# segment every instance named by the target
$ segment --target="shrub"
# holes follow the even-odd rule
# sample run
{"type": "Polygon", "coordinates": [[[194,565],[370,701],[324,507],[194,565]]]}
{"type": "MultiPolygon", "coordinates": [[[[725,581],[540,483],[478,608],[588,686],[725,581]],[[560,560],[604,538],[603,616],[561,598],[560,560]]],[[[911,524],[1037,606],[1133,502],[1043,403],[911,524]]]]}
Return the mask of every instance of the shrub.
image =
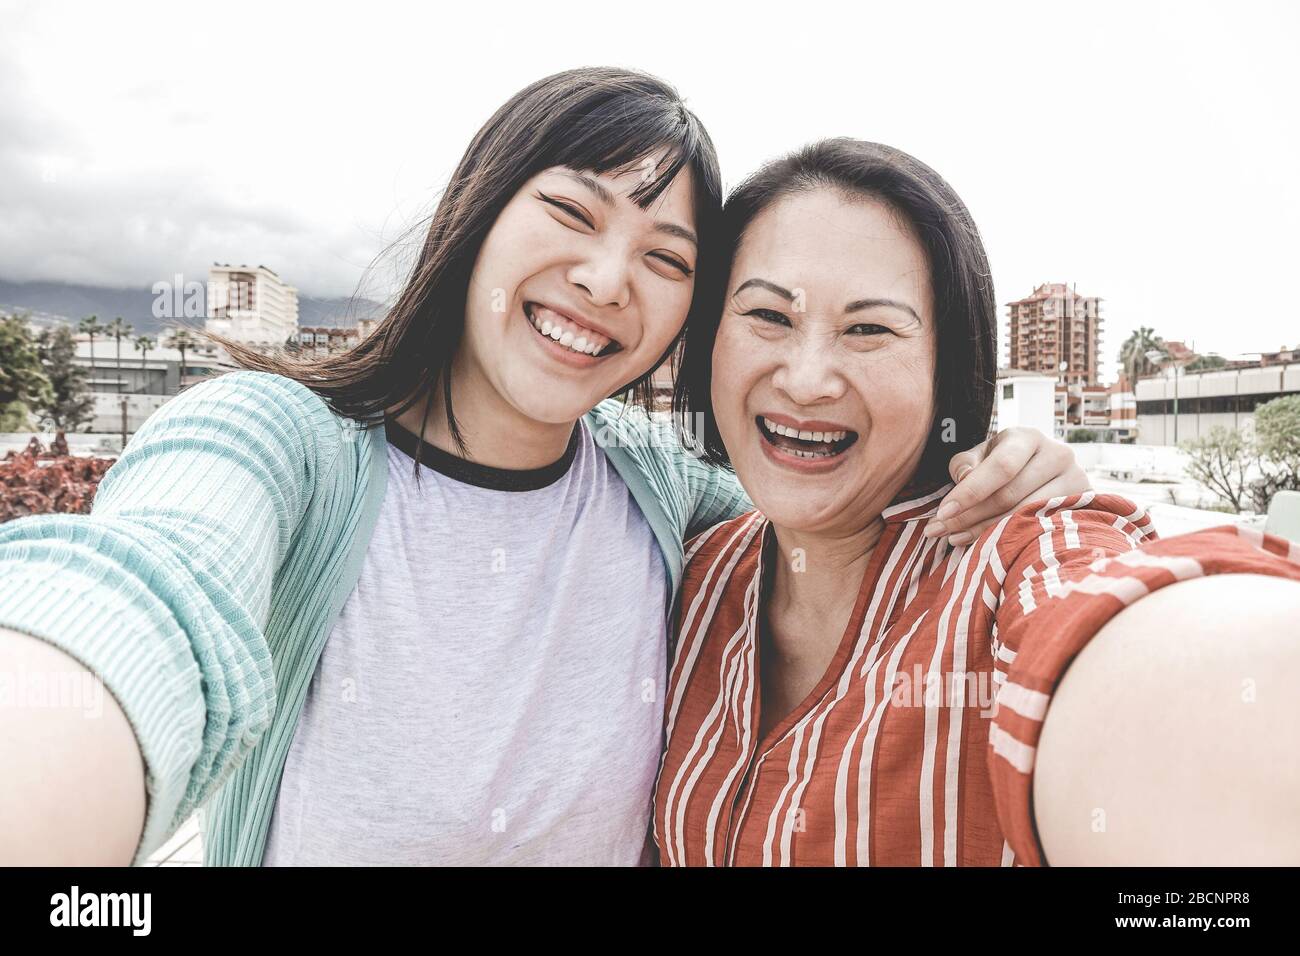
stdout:
{"type": "Polygon", "coordinates": [[[0,522],[37,514],[56,513],[89,514],[99,482],[116,459],[69,456],[63,433],[59,432],[48,451],[35,436],[22,452],[8,452],[0,463],[0,522]]]}

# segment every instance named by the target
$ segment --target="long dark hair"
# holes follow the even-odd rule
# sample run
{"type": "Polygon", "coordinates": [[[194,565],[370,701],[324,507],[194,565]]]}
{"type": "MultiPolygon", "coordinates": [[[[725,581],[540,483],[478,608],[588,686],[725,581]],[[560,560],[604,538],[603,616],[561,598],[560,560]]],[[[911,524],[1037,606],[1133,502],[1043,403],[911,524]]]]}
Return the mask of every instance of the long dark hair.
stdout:
{"type": "MultiPolygon", "coordinates": [[[[459,448],[466,447],[451,406],[451,365],[463,331],[469,280],[481,245],[499,213],[529,178],[556,164],[598,173],[620,170],[653,153],[665,152],[667,160],[630,195],[639,206],[646,209],[685,167],[693,173],[695,217],[700,249],[695,275],[707,278],[719,268],[716,230],[721,208],[721,178],[715,150],[706,130],[672,87],[655,77],[626,69],[594,67],[569,70],[539,80],[513,96],[479,130],[463,156],[430,219],[422,250],[398,299],[372,333],[347,352],[300,362],[283,353],[264,354],[213,332],[199,333],[224,346],[239,367],[285,375],[313,389],[339,414],[374,425],[393,404],[398,416],[425,395],[424,423],[428,420],[435,388],[442,388],[449,429],[459,448]]],[[[651,371],[620,389],[648,409],[652,400],[651,371]]],[[[696,295],[686,322],[693,320],[700,297],[696,295]]],[[[678,346],[676,339],[656,367],[678,346]]]]}
{"type": "MultiPolygon", "coordinates": [[[[817,142],[764,166],[746,180],[726,198],[721,235],[730,263],[754,217],[780,198],[806,190],[829,188],[881,200],[911,224],[928,258],[936,321],[935,414],[931,434],[914,478],[919,482],[946,481],[949,457],[987,439],[995,387],[996,307],[988,261],[978,230],[959,196],[935,171],[906,153],[884,145],[847,138],[835,138],[817,142]]],[[[713,345],[722,315],[727,279],[698,292],[711,300],[707,317],[689,324],[678,361],[673,410],[680,426],[701,448],[701,457],[717,465],[730,465],[711,407],[710,394],[713,345]]]]}

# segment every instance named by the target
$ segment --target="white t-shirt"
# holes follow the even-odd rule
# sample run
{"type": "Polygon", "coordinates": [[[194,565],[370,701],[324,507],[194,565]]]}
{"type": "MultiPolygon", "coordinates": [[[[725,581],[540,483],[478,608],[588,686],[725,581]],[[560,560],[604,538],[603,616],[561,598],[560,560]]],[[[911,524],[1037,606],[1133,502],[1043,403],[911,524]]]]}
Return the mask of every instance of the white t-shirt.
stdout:
{"type": "Polygon", "coordinates": [[[666,574],[661,552],[639,506],[582,421],[563,459],[549,467],[521,473],[472,465],[426,444],[421,451],[419,487],[413,475],[416,437],[389,420],[388,487],[359,578],[323,650],[295,732],[274,810],[263,865],[481,865],[514,864],[633,865],[641,862],[661,748],[666,655],[666,574]]]}

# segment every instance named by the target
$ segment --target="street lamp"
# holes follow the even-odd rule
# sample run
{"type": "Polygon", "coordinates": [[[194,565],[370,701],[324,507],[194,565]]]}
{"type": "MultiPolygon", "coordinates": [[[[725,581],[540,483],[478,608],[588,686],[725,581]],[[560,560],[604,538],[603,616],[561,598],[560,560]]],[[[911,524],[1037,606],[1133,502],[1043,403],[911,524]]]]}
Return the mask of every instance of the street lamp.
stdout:
{"type": "Polygon", "coordinates": [[[1155,364],[1165,361],[1173,362],[1174,394],[1173,414],[1175,418],[1174,427],[1174,445],[1178,446],[1179,402],[1178,377],[1179,367],[1168,353],[1156,350],[1150,350],[1145,353],[1147,360],[1155,364]]]}
{"type": "Polygon", "coordinates": [[[1070,422],[1070,415],[1069,411],[1070,397],[1068,378],[1066,374],[1069,367],[1068,361],[1062,360],[1058,365],[1060,383],[1065,389],[1065,395],[1063,415],[1062,432],[1060,437],[1064,438],[1068,433],[1070,422]]]}

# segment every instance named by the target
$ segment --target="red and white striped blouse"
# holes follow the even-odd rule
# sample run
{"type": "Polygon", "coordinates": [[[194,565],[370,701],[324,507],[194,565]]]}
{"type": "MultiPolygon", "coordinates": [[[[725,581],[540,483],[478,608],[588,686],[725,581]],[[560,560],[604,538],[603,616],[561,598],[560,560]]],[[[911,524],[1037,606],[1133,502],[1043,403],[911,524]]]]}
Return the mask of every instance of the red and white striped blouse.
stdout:
{"type": "Polygon", "coordinates": [[[655,792],[654,831],[662,865],[1039,865],[1043,860],[1029,807],[1035,748],[1052,691],[1071,660],[1111,616],[1133,601],[1168,583],[1210,573],[1263,573],[1300,579],[1300,545],[1230,525],[1159,541],[1144,509],[1121,497],[1090,492],[1025,508],[1003,519],[967,547],[952,549],[920,534],[951,486],[890,505],[846,632],[826,673],[809,697],[759,741],[759,595],[774,540],[767,520],[757,511],[715,526],[690,541],[677,621],[677,638],[667,700],[667,746],[655,792]]]}

